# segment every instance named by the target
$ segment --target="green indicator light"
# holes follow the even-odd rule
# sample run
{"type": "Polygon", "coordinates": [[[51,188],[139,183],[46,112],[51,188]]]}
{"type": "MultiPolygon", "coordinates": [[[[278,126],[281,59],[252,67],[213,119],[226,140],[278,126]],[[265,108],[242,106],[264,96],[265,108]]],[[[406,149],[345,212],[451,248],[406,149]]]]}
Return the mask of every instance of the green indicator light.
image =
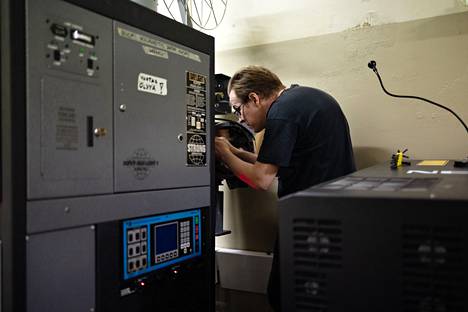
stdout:
{"type": "Polygon", "coordinates": [[[197,224],[199,220],[198,221],[198,216],[195,216],[195,223],[197,224]]]}
{"type": "Polygon", "coordinates": [[[80,50],[80,53],[84,53],[84,48],[80,48],[79,52],[80,50]]]}

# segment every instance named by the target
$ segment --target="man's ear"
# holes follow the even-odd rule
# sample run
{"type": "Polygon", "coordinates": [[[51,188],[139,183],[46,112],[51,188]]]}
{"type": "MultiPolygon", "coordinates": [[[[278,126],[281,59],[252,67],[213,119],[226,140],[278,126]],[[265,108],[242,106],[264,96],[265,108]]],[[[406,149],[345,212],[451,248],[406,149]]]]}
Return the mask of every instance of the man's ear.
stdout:
{"type": "Polygon", "coordinates": [[[258,105],[260,101],[258,94],[257,94],[254,92],[250,92],[249,95],[249,99],[256,105],[258,105]]]}

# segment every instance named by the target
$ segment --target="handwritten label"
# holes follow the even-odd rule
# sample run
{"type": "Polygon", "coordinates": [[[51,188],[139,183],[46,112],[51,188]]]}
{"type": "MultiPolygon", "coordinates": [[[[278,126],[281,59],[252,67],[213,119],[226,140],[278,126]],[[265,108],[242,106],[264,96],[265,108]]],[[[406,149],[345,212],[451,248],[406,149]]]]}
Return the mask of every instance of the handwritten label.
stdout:
{"type": "Polygon", "coordinates": [[[167,79],[143,73],[138,74],[138,80],[137,85],[138,91],[150,93],[165,96],[167,95],[167,79]]]}

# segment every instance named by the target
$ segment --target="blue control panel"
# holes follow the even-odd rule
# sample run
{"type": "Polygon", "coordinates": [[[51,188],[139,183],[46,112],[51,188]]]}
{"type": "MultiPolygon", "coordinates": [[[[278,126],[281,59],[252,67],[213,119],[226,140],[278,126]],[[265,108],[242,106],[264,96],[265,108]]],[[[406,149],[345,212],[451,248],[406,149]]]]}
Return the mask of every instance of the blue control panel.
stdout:
{"type": "Polygon", "coordinates": [[[130,279],[152,271],[172,265],[188,259],[196,257],[201,255],[201,209],[166,214],[145,218],[128,220],[123,222],[123,252],[124,280],[130,279]]]}

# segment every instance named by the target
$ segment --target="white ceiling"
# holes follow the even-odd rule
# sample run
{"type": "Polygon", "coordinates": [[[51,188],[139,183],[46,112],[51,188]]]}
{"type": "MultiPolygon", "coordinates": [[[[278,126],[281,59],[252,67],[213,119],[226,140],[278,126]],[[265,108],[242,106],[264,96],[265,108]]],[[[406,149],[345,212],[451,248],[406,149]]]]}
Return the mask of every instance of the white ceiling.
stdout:
{"type": "MultiPolygon", "coordinates": [[[[191,0],[200,3],[214,2],[215,6],[227,1],[227,9],[224,19],[216,29],[204,32],[215,37],[216,51],[220,51],[289,40],[338,32],[348,29],[401,22],[468,11],[468,0],[289,0],[285,1],[273,0],[191,0]]],[[[168,16],[163,0],[159,0],[158,12],[168,16]]],[[[173,0],[166,0],[168,3],[173,0]]]]}

